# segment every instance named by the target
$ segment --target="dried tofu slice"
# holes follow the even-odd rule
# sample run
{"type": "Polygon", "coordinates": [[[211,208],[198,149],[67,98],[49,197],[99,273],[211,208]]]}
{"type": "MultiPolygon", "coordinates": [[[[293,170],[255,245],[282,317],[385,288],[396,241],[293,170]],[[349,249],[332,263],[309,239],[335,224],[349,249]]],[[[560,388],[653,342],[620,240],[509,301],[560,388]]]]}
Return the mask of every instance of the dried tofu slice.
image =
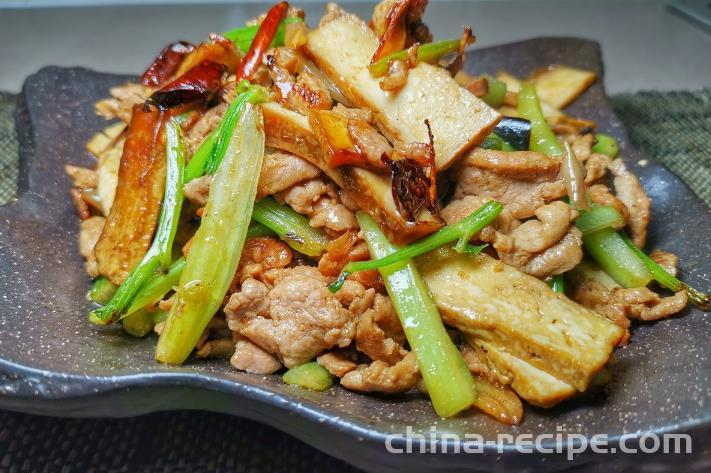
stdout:
{"type": "Polygon", "coordinates": [[[508,91],[517,93],[520,89],[521,80],[516,77],[505,71],[498,71],[495,77],[500,81],[505,83],[508,91]]]}
{"type": "Polygon", "coordinates": [[[435,231],[442,226],[442,222],[427,212],[422,212],[417,222],[409,222],[401,217],[392,196],[391,182],[388,176],[375,173],[365,169],[346,166],[331,169],[324,160],[320,142],[309,121],[305,116],[285,108],[278,103],[270,102],[262,106],[267,146],[288,151],[309,161],[318,167],[326,174],[354,200],[360,208],[365,210],[379,223],[390,240],[397,244],[405,244],[435,231]]]}
{"type": "Polygon", "coordinates": [[[539,97],[547,103],[558,109],[564,108],[570,104],[589,88],[596,81],[596,74],[593,72],[562,65],[554,65],[548,68],[537,71],[528,79],[534,84],[539,97]]]}
{"type": "MultiPolygon", "coordinates": [[[[539,96],[539,100],[543,114],[547,121],[548,122],[553,125],[559,123],[564,116],[562,112],[539,96]]],[[[508,92],[518,93],[520,89],[521,80],[506,72],[501,71],[497,73],[496,78],[506,84],[508,92]]],[[[518,112],[514,106],[504,106],[499,111],[502,115],[512,117],[518,117],[518,112]]]]}
{"type": "Polygon", "coordinates": [[[103,151],[99,156],[99,161],[97,169],[98,175],[97,193],[101,199],[102,212],[105,216],[109,215],[115,196],[116,190],[118,183],[118,176],[122,152],[125,140],[120,138],[113,146],[103,151]]]}
{"type": "Polygon", "coordinates": [[[540,407],[549,408],[579,393],[576,389],[551,375],[508,353],[504,350],[490,343],[480,341],[473,337],[467,337],[468,344],[476,344],[485,352],[487,357],[497,369],[510,375],[512,379],[511,388],[523,399],[529,403],[540,407]]]}
{"type": "Polygon", "coordinates": [[[572,301],[563,295],[555,292],[544,282],[484,254],[474,257],[464,254],[459,254],[448,248],[441,248],[417,260],[421,274],[429,287],[446,323],[479,340],[500,347],[505,347],[508,353],[583,392],[597,372],[603,368],[625,331],[595,312],[572,301]]]}
{"type": "Polygon", "coordinates": [[[120,285],[129,273],[145,254],[149,247],[157,224],[165,183],[165,150],[162,144],[162,127],[168,113],[153,109],[147,110],[141,104],[134,106],[132,117],[119,166],[115,198],[104,227],[95,248],[99,273],[108,278],[116,285],[120,285]]]}
{"type": "Polygon", "coordinates": [[[394,93],[381,90],[378,80],[371,77],[367,67],[378,45],[378,39],[363,20],[353,15],[345,14],[309,32],[306,48],[313,60],[355,106],[367,108],[374,112],[378,126],[384,135],[391,141],[428,143],[428,135],[424,120],[428,119],[432,128],[438,170],[447,168],[466,150],[483,141],[500,118],[498,113],[468,91],[458,85],[445,69],[422,63],[409,71],[407,84],[394,93]]]}
{"type": "Polygon", "coordinates": [[[323,169],[322,164],[320,144],[313,131],[306,116],[288,109],[276,102],[269,102],[262,105],[264,120],[266,146],[288,151],[307,160],[323,169]]]}
{"type": "Polygon", "coordinates": [[[126,123],[121,122],[110,125],[101,131],[93,135],[86,144],[86,150],[98,158],[102,152],[103,152],[113,145],[116,139],[123,131],[126,127],[126,123]]]}

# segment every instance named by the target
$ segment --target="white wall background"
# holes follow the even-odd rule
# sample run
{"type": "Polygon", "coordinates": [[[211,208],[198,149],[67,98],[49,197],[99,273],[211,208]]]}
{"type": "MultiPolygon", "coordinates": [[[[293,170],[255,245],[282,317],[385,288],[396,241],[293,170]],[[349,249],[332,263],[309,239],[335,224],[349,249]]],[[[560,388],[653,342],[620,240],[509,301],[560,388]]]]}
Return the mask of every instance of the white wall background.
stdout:
{"type": "MultiPolygon", "coordinates": [[[[606,70],[605,84],[611,93],[644,89],[695,89],[711,86],[711,36],[668,10],[666,0],[511,0],[446,1],[432,0],[425,19],[437,38],[457,36],[463,23],[470,24],[475,30],[479,47],[540,36],[575,36],[598,40],[602,46],[606,70]]],[[[177,39],[200,41],[213,31],[223,31],[235,27],[264,10],[264,3],[231,1],[227,4],[163,6],[116,6],[60,8],[0,9],[0,90],[19,91],[24,78],[46,65],[82,66],[106,72],[140,73],[162,46],[177,39]]],[[[321,16],[325,2],[293,0],[294,5],[303,5],[312,24],[321,16]]],[[[372,3],[349,3],[348,9],[365,16],[371,15],[372,3]]],[[[16,0],[33,4],[77,2],[84,0],[16,0]]],[[[115,0],[93,0],[107,3],[115,0]]]]}

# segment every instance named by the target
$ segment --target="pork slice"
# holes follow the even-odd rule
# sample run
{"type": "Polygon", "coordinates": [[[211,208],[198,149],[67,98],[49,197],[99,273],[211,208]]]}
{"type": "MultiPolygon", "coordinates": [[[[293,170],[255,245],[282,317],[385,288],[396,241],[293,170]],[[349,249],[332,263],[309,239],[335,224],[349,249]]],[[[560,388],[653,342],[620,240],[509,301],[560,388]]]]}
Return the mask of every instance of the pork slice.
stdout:
{"type": "Polygon", "coordinates": [[[286,203],[296,211],[309,217],[311,226],[324,229],[330,233],[339,234],[345,231],[358,228],[357,220],[354,213],[341,203],[337,190],[333,184],[320,178],[315,178],[292,186],[275,194],[276,200],[282,203],[286,203]]]}
{"type": "Polygon", "coordinates": [[[281,368],[281,363],[274,357],[255,344],[245,337],[237,336],[234,348],[234,353],[231,357],[230,362],[236,369],[251,373],[262,374],[271,374],[281,368]]]}
{"type": "Polygon", "coordinates": [[[97,102],[95,106],[95,110],[98,115],[108,120],[117,118],[126,123],[131,122],[132,110],[134,105],[142,103],[151,95],[152,89],[141,84],[129,82],[123,85],[114,87],[110,89],[110,98],[103,99],[97,102]]]}
{"type": "Polygon", "coordinates": [[[356,369],[348,372],[341,378],[341,384],[348,389],[364,392],[401,393],[411,390],[416,385],[420,378],[416,357],[414,353],[410,352],[399,362],[391,366],[381,360],[377,360],[368,365],[364,364],[358,365],[356,369]]]}
{"type": "Polygon", "coordinates": [[[499,175],[527,181],[540,182],[547,182],[554,181],[559,171],[561,163],[559,159],[551,158],[542,153],[530,151],[521,151],[505,152],[480,148],[476,148],[466,156],[467,165],[494,172],[499,175]]]}
{"type": "Polygon", "coordinates": [[[518,178],[493,170],[490,165],[488,169],[481,166],[481,161],[476,153],[469,153],[454,167],[452,175],[456,183],[454,199],[460,199],[468,195],[477,195],[500,201],[508,207],[513,217],[521,219],[531,217],[538,208],[565,195],[566,189],[562,181],[558,180],[549,173],[542,173],[537,180],[531,180],[527,178],[518,178]],[[547,175],[547,180],[543,177],[547,175]]]}
{"type": "Polygon", "coordinates": [[[100,216],[93,216],[81,222],[79,236],[79,251],[85,260],[85,269],[90,276],[95,277],[99,274],[97,262],[94,249],[103,229],[106,219],[100,216]]]}
{"type": "Polygon", "coordinates": [[[673,296],[663,297],[651,290],[645,287],[627,289],[622,287],[613,289],[612,294],[613,299],[620,302],[624,307],[628,317],[644,321],[651,321],[663,319],[678,313],[686,307],[688,300],[687,292],[683,291],[677,292],[673,296]]]}
{"type": "Polygon", "coordinates": [[[646,242],[647,228],[651,214],[651,200],[646,194],[638,178],[632,173],[628,171],[622,159],[616,159],[608,166],[615,177],[613,182],[616,194],[620,201],[622,201],[629,211],[629,219],[628,224],[632,240],[637,247],[642,248],[646,242]]]}
{"type": "Polygon", "coordinates": [[[225,308],[225,312],[230,327],[282,361],[289,368],[309,361],[322,352],[336,346],[344,347],[350,344],[353,336],[353,325],[350,313],[328,289],[328,280],[314,267],[298,266],[279,271],[271,289],[261,282],[249,279],[244,282],[240,291],[233,294],[225,308]]]}
{"type": "Polygon", "coordinates": [[[321,172],[318,168],[304,159],[290,153],[277,150],[271,150],[265,154],[258,185],[257,195],[257,199],[280,192],[290,187],[305,181],[318,177],[321,172]]]}
{"type": "MultiPolygon", "coordinates": [[[[318,168],[302,158],[290,153],[276,150],[270,150],[265,153],[258,184],[257,195],[258,200],[269,195],[276,194],[300,183],[318,177],[321,173],[318,168]]],[[[206,205],[209,193],[212,176],[206,175],[192,180],[184,185],[184,195],[192,203],[201,207],[206,205]]]]}

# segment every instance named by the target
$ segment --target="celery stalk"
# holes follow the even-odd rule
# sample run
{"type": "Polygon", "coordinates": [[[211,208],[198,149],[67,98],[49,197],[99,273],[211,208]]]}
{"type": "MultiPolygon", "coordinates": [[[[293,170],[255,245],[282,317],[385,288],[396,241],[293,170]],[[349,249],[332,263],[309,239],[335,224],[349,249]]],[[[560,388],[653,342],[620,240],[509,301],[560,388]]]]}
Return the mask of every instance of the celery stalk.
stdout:
{"type": "Polygon", "coordinates": [[[322,254],[329,240],[323,230],[309,226],[309,221],[306,217],[296,212],[288,206],[279,204],[268,196],[255,204],[252,217],[256,221],[269,228],[294,249],[308,256],[317,257],[322,254]]]}
{"type": "Polygon", "coordinates": [[[180,126],[175,120],[170,120],[166,125],[166,133],[165,133],[167,156],[166,182],[168,183],[162,204],[162,209],[153,245],[156,246],[157,258],[163,271],[167,271],[171,265],[172,257],[172,248],[178,225],[184,197],[183,192],[185,157],[185,147],[180,126]]]}
{"type": "Polygon", "coordinates": [[[154,326],[154,316],[152,312],[144,308],[122,319],[122,327],[127,334],[140,338],[143,337],[152,331],[154,326]]]}
{"type": "Polygon", "coordinates": [[[599,153],[603,154],[613,159],[617,157],[619,153],[619,147],[615,139],[608,135],[604,134],[596,134],[595,137],[596,143],[592,147],[592,152],[599,153]]]}
{"type": "Polygon", "coordinates": [[[331,292],[337,292],[342,286],[347,276],[354,272],[381,268],[397,262],[403,259],[416,257],[429,251],[456,240],[460,240],[457,248],[459,252],[477,253],[485,247],[467,247],[461,241],[468,242],[475,233],[480,230],[498,216],[503,207],[501,203],[491,200],[470,215],[451,225],[447,225],[429,236],[408,245],[386,256],[373,260],[353,262],[347,264],[335,282],[328,287],[331,292]]]}
{"type": "Polygon", "coordinates": [[[157,274],[147,281],[143,285],[126,312],[126,316],[132,314],[144,308],[149,305],[157,303],[171,290],[179,283],[180,276],[185,266],[185,258],[178,258],[170,267],[167,273],[163,274],[157,274]]]}
{"type": "Polygon", "coordinates": [[[616,209],[610,206],[594,206],[588,211],[581,211],[579,217],[575,220],[575,225],[581,230],[584,235],[601,229],[610,227],[614,228],[618,228],[624,224],[623,218],[616,209]]]}
{"type": "MultiPolygon", "coordinates": [[[[412,260],[408,258],[379,269],[401,323],[410,346],[417,356],[419,368],[436,412],[440,417],[450,417],[471,406],[474,402],[476,397],[473,377],[459,352],[446,331],[437,308],[425,283],[420,276],[412,260]]],[[[358,212],[357,218],[371,254],[377,258],[383,258],[395,253],[399,250],[390,244],[373,219],[363,212],[358,212]]]]}
{"type": "Polygon", "coordinates": [[[186,183],[194,179],[202,176],[205,172],[205,168],[209,160],[216,141],[217,133],[217,129],[211,132],[204,140],[195,152],[186,167],[184,179],[186,183]]]}
{"type": "Polygon", "coordinates": [[[620,234],[611,228],[607,227],[583,236],[584,247],[603,270],[614,279],[617,283],[626,288],[641,287],[646,286],[652,279],[652,275],[644,263],[627,244],[620,234]]]}
{"type": "Polygon", "coordinates": [[[261,109],[245,102],[243,109],[214,178],[201,223],[194,237],[176,294],[176,299],[156,348],[156,360],[170,364],[181,364],[187,359],[207,324],[219,308],[234,276],[245,240],[256,195],[259,175],[263,161],[265,141],[261,109]]]}
{"type": "Polygon", "coordinates": [[[112,298],[118,288],[106,277],[98,277],[93,283],[87,295],[88,299],[99,304],[105,304],[112,298]]]}
{"type": "Polygon", "coordinates": [[[668,272],[660,265],[648,256],[631,241],[627,235],[621,233],[621,237],[629,247],[647,267],[655,281],[670,290],[676,292],[683,290],[687,292],[688,298],[696,305],[703,310],[707,311],[711,310],[711,295],[701,292],[696,289],[691,287],[668,272]]]}
{"type": "MultiPolygon", "coordinates": [[[[417,50],[417,62],[436,63],[439,59],[448,54],[459,51],[461,39],[450,39],[431,43],[426,43],[419,46],[417,50]]],[[[408,57],[408,50],[402,50],[390,54],[380,59],[368,67],[370,72],[373,77],[378,78],[387,74],[390,62],[397,60],[407,61],[408,57]]]]}
{"type": "Polygon", "coordinates": [[[290,369],[283,375],[283,381],[288,384],[316,391],[323,391],[330,387],[333,383],[333,378],[327,370],[316,362],[309,362],[290,369]]]}
{"type": "Polygon", "coordinates": [[[538,97],[535,88],[532,84],[523,83],[518,94],[518,112],[521,117],[530,121],[531,125],[530,150],[543,153],[550,157],[563,155],[563,151],[555,135],[550,128],[543,115],[538,97]]]}

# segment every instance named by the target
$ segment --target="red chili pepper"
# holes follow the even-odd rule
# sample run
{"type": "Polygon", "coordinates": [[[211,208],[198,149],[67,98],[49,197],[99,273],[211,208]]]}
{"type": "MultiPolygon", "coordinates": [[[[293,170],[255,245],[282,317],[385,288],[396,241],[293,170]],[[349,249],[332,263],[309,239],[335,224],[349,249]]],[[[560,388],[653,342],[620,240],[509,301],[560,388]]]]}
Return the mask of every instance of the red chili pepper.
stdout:
{"type": "Polygon", "coordinates": [[[155,87],[159,87],[174,74],[181,64],[186,55],[193,51],[195,48],[192,44],[184,41],[180,41],[167,45],[161,52],[143,74],[141,78],[141,83],[147,86],[155,87]]]}
{"type": "Polygon", "coordinates": [[[237,83],[245,79],[249,80],[260,65],[262,56],[269,47],[278,30],[279,25],[286,15],[289,6],[288,2],[284,1],[273,6],[268,12],[251,44],[249,49],[236,71],[236,79],[237,83]]]}
{"type": "Polygon", "coordinates": [[[221,78],[226,69],[224,65],[209,61],[203,61],[151,95],[146,102],[163,109],[170,108],[191,102],[200,101],[206,104],[210,102],[216,97],[221,85],[221,78]]]}
{"type": "Polygon", "coordinates": [[[371,65],[384,57],[395,52],[405,49],[407,38],[407,16],[413,2],[412,0],[400,0],[392,4],[386,15],[386,28],[382,35],[378,46],[371,60],[371,65]]]}

